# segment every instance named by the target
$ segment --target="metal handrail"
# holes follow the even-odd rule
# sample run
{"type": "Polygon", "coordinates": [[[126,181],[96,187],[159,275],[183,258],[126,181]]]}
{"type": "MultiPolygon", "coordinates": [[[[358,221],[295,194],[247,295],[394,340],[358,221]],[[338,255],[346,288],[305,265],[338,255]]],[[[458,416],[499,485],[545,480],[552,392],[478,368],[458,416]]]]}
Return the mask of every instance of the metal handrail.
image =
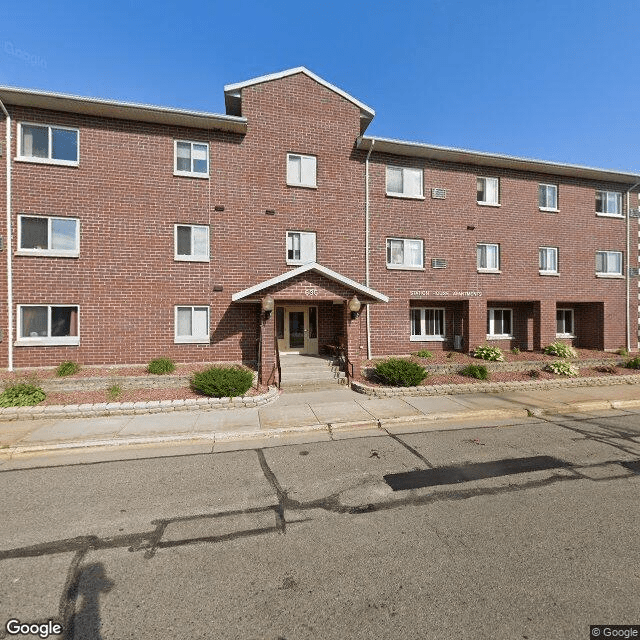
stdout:
{"type": "Polygon", "coordinates": [[[281,382],[281,368],[279,352],[278,343],[277,337],[274,341],[275,345],[275,367],[277,367],[278,375],[278,381],[277,385],[279,389],[280,388],[281,382]]]}

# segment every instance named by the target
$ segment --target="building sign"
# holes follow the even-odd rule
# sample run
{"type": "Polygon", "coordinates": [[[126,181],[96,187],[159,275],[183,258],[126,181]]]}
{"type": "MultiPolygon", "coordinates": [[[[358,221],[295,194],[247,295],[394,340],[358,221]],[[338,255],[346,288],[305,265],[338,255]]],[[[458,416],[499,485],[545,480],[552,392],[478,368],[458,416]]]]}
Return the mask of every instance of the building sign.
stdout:
{"type": "Polygon", "coordinates": [[[468,298],[477,297],[482,297],[482,292],[478,291],[461,291],[457,290],[449,291],[443,291],[437,290],[433,291],[425,290],[414,290],[410,292],[410,297],[464,297],[468,298]]]}

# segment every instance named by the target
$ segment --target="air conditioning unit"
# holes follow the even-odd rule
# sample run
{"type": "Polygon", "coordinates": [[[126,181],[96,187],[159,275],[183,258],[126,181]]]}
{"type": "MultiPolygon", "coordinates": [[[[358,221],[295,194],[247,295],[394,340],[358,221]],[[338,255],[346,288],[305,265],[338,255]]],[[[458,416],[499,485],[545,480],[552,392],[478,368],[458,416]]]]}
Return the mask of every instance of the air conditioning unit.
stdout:
{"type": "Polygon", "coordinates": [[[462,336],[458,335],[454,336],[454,350],[462,350],[462,336]]]}
{"type": "Polygon", "coordinates": [[[640,209],[631,209],[629,212],[629,217],[632,218],[640,218],[640,209]]]}
{"type": "Polygon", "coordinates": [[[446,189],[442,188],[433,188],[431,191],[431,195],[433,199],[446,199],[446,189]]]}
{"type": "Polygon", "coordinates": [[[640,274],[640,268],[636,267],[629,267],[629,277],[638,277],[640,274]]]}
{"type": "Polygon", "coordinates": [[[447,267],[447,261],[444,259],[438,258],[434,258],[431,260],[431,264],[432,268],[439,269],[443,269],[447,267]]]}

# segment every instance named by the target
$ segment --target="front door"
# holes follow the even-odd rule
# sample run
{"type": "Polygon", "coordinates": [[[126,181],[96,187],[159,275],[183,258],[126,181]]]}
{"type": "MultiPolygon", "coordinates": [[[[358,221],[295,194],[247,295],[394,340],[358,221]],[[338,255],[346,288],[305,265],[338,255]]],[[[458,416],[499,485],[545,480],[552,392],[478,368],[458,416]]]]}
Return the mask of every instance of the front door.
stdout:
{"type": "Polygon", "coordinates": [[[279,351],[283,353],[318,354],[318,347],[317,306],[287,306],[276,308],[276,332],[279,351]]]}

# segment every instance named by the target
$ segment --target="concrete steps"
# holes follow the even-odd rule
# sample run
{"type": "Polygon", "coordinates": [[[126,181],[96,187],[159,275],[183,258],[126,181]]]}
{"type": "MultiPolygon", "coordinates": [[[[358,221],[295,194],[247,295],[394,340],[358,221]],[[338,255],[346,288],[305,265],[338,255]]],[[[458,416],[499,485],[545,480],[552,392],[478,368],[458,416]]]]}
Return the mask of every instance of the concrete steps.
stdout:
{"type": "Polygon", "coordinates": [[[340,371],[334,358],[328,357],[292,354],[281,354],[280,359],[282,376],[281,385],[282,390],[297,391],[305,391],[335,389],[337,385],[346,384],[345,372],[340,371]]]}

